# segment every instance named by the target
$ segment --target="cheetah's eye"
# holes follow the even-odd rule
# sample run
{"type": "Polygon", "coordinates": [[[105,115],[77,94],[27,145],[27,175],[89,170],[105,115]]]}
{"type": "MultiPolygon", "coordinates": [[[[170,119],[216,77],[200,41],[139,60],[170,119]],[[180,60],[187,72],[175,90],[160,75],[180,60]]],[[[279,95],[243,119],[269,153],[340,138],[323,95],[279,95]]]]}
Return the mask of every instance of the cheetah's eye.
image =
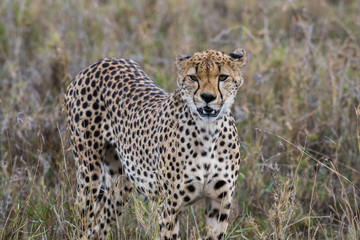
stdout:
{"type": "Polygon", "coordinates": [[[227,75],[221,74],[223,75],[219,75],[218,78],[220,81],[226,81],[227,80],[229,76],[227,75]]]}
{"type": "Polygon", "coordinates": [[[188,75],[188,76],[191,80],[196,81],[198,80],[196,76],[194,75],[188,75]]]}

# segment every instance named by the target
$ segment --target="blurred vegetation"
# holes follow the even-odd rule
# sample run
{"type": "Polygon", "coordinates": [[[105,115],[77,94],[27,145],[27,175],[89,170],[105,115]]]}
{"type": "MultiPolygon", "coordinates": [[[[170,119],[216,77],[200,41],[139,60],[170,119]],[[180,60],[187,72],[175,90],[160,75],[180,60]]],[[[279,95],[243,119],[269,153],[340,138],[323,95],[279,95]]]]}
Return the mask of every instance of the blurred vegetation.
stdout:
{"type": "MultiPolygon", "coordinates": [[[[141,0],[137,1],[123,0],[72,1],[64,0],[1,0],[0,5],[0,239],[75,239],[80,221],[74,205],[76,180],[74,163],[69,149],[68,134],[62,110],[64,90],[76,73],[98,58],[105,57],[121,57],[135,59],[158,84],[169,91],[176,89],[174,58],[179,53],[191,54],[200,50],[215,49],[228,52],[237,47],[244,47],[249,53],[248,63],[245,69],[245,84],[241,89],[233,109],[242,142],[242,164],[227,239],[360,239],[359,212],[360,164],[360,104],[360,2],[356,0],[298,0],[280,1],[249,0],[209,1],[141,0]]],[[[152,239],[158,230],[152,204],[134,197],[118,227],[114,228],[111,239],[152,239]]],[[[205,234],[204,203],[185,211],[181,219],[182,239],[197,239],[205,234]]]]}

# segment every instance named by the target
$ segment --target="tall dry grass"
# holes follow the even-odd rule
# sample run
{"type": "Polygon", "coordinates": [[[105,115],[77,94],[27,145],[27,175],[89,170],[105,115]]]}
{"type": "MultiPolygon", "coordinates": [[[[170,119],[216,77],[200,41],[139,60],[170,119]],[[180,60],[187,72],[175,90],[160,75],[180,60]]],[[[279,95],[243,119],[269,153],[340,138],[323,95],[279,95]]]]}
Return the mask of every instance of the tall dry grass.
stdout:
{"type": "MultiPolygon", "coordinates": [[[[2,239],[74,239],[77,233],[80,219],[76,213],[74,202],[76,181],[74,164],[69,150],[68,135],[62,110],[62,100],[65,89],[76,73],[93,61],[102,57],[122,57],[135,59],[159,85],[170,91],[176,89],[174,58],[179,53],[191,53],[210,48],[228,52],[237,46],[248,50],[249,59],[245,72],[245,82],[233,107],[242,143],[242,164],[227,239],[360,239],[359,217],[360,159],[360,70],[360,2],[355,0],[289,1],[221,0],[205,1],[146,0],[134,1],[118,1],[2,0],[0,4],[0,235],[2,239]]],[[[159,235],[154,214],[158,205],[134,196],[125,215],[112,232],[112,239],[154,239],[159,235]]],[[[181,219],[182,239],[197,239],[205,234],[203,202],[185,211],[181,219]]]]}

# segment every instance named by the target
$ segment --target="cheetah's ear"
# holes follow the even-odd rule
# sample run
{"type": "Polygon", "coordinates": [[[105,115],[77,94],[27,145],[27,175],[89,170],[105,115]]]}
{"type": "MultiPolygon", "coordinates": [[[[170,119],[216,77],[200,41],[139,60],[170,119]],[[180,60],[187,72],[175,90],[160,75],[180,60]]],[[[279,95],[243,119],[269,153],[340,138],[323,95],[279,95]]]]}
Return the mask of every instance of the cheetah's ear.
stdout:
{"type": "Polygon", "coordinates": [[[185,60],[190,58],[190,56],[186,55],[181,55],[179,54],[176,59],[177,62],[181,62],[185,60]]]}
{"type": "Polygon", "coordinates": [[[191,57],[187,55],[178,55],[176,58],[176,65],[178,70],[179,70],[185,67],[187,65],[183,63],[187,62],[185,61],[191,57]]]}
{"type": "Polygon", "coordinates": [[[245,50],[241,48],[236,48],[238,49],[233,50],[229,55],[232,59],[233,60],[237,62],[241,63],[241,65],[244,65],[246,62],[246,58],[247,54],[245,50]]]}

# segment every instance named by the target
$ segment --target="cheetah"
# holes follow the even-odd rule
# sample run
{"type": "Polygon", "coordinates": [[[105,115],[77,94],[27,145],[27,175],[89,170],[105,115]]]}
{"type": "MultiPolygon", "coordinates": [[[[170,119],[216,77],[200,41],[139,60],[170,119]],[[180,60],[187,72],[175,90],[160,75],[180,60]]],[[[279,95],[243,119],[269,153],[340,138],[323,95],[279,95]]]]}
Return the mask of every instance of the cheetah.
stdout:
{"type": "Polygon", "coordinates": [[[191,56],[180,55],[176,58],[177,76],[177,90],[171,93],[165,91],[149,78],[134,60],[107,58],[98,60],[79,73],[67,88],[65,96],[65,109],[77,171],[77,204],[82,221],[80,238],[91,239],[106,239],[109,233],[109,228],[121,214],[133,189],[151,199],[163,199],[158,211],[161,239],[179,239],[179,215],[184,208],[201,199],[206,199],[206,219],[207,239],[225,239],[232,199],[240,165],[240,144],[236,126],[230,108],[233,103],[238,90],[243,83],[243,67],[246,61],[246,51],[239,48],[228,54],[214,50],[195,53],[191,56]]]}

